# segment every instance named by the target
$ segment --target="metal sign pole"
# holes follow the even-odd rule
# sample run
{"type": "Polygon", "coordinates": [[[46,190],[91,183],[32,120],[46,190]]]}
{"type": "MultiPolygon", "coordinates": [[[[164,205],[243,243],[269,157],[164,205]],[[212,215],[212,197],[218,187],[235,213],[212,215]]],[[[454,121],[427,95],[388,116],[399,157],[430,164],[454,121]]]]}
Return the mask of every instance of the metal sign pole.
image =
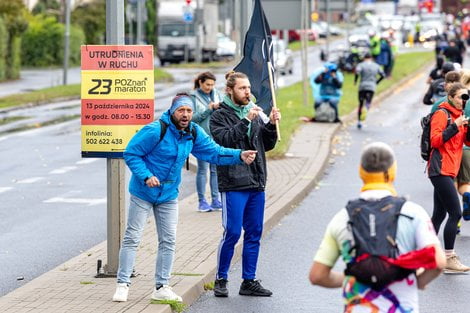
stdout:
{"type": "Polygon", "coordinates": [[[63,85],[67,85],[68,71],[69,52],[70,40],[70,0],[66,0],[65,3],[65,35],[64,50],[63,71],[63,85]]]}
{"type": "MultiPolygon", "coordinates": [[[[119,258],[119,253],[120,245],[125,229],[125,165],[123,159],[118,159],[108,158],[107,161],[107,263],[104,268],[105,275],[113,276],[117,273],[119,258]]],[[[124,0],[106,0],[106,45],[124,45],[124,0]]]]}

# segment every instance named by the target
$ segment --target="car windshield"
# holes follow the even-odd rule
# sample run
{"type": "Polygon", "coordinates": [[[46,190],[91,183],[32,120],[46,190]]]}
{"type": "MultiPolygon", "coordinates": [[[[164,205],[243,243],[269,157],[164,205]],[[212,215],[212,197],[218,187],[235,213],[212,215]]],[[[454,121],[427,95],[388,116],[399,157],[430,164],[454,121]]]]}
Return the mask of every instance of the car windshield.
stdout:
{"type": "Polygon", "coordinates": [[[187,35],[194,36],[194,28],[193,24],[173,23],[169,24],[161,24],[159,30],[159,35],[161,36],[182,37],[187,35]]]}

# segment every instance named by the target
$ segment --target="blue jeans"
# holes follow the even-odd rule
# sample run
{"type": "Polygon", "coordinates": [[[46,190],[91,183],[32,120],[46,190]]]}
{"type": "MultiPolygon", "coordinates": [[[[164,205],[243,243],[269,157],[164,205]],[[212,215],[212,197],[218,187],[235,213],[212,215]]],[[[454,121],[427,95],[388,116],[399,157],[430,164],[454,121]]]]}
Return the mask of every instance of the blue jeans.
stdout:
{"type": "Polygon", "coordinates": [[[128,216],[127,226],[120,251],[119,260],[119,267],[117,275],[117,282],[130,284],[130,279],[135,263],[136,251],[139,245],[145,224],[151,211],[153,211],[158,238],[158,251],[155,272],[155,280],[156,284],[169,285],[175,250],[176,236],[176,232],[178,220],[178,203],[177,199],[159,204],[153,204],[135,196],[131,195],[128,216]]]}
{"type": "Polygon", "coordinates": [[[205,199],[205,194],[207,178],[207,171],[210,167],[210,180],[211,196],[212,200],[218,200],[219,196],[217,176],[217,168],[215,164],[211,164],[207,162],[197,159],[198,167],[196,179],[196,184],[198,197],[199,201],[205,199]]]}

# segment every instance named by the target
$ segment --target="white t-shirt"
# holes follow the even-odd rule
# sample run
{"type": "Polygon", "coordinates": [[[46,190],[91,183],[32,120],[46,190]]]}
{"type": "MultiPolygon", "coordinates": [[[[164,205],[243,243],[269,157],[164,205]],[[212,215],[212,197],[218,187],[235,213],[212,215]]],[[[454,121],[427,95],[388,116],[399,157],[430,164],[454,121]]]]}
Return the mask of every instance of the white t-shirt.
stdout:
{"type": "MultiPolygon", "coordinates": [[[[343,285],[343,296],[346,306],[349,306],[350,313],[358,313],[387,312],[394,307],[397,312],[419,313],[418,301],[417,282],[414,274],[410,274],[407,278],[393,283],[380,292],[374,291],[366,285],[355,281],[354,277],[346,276],[343,285]]],[[[410,201],[406,201],[402,208],[401,213],[413,218],[399,216],[396,240],[401,254],[420,249],[439,242],[428,214],[422,207],[410,201]]],[[[328,225],[323,239],[314,259],[317,262],[333,267],[341,255],[346,264],[350,259],[349,248],[354,246],[352,232],[348,230],[347,223],[349,219],[347,211],[345,207],[335,215],[328,225]]],[[[391,195],[390,191],[382,190],[369,190],[361,193],[360,198],[368,200],[379,199],[391,195]]]]}

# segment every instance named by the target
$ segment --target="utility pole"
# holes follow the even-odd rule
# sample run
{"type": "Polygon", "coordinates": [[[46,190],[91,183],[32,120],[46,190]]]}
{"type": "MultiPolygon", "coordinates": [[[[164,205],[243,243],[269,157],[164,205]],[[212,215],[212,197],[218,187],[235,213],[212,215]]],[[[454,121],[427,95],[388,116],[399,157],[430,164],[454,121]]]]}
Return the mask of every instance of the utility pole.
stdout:
{"type": "Polygon", "coordinates": [[[196,63],[201,63],[202,61],[201,40],[202,42],[202,29],[201,25],[203,20],[203,8],[201,8],[201,2],[202,1],[198,0],[196,2],[196,7],[194,17],[194,31],[196,36],[195,51],[195,59],[196,63]]]}
{"type": "Polygon", "coordinates": [[[308,87],[307,83],[308,79],[307,66],[308,47],[307,20],[306,13],[307,4],[307,0],[302,0],[301,3],[301,58],[302,78],[303,86],[302,84],[303,93],[302,91],[303,97],[303,102],[304,106],[308,106],[308,96],[307,98],[308,91],[308,87]]]}
{"type": "Polygon", "coordinates": [[[137,0],[137,27],[136,44],[139,45],[143,44],[143,5],[145,0],[137,0]]]}
{"type": "MultiPolygon", "coordinates": [[[[105,276],[115,276],[118,268],[120,244],[124,233],[125,228],[125,165],[123,159],[108,158],[107,161],[107,263],[104,268],[105,276]]],[[[124,45],[124,0],[106,0],[106,45],[124,45]]]]}
{"type": "Polygon", "coordinates": [[[70,36],[70,0],[65,0],[65,13],[65,23],[64,50],[63,71],[63,85],[67,85],[68,67],[69,56],[70,36]]]}

